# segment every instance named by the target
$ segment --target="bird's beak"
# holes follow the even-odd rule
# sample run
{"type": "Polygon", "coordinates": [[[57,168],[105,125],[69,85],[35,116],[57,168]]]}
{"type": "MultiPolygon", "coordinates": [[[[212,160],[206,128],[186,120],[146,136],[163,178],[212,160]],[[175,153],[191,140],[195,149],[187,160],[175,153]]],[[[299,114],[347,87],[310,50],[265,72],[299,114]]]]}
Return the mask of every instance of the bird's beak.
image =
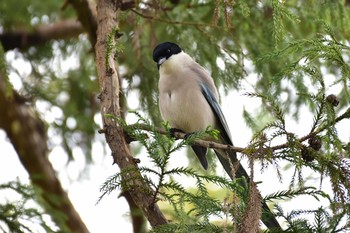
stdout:
{"type": "Polygon", "coordinates": [[[159,70],[160,65],[161,65],[166,61],[166,57],[163,57],[159,59],[157,63],[157,66],[159,70]]]}

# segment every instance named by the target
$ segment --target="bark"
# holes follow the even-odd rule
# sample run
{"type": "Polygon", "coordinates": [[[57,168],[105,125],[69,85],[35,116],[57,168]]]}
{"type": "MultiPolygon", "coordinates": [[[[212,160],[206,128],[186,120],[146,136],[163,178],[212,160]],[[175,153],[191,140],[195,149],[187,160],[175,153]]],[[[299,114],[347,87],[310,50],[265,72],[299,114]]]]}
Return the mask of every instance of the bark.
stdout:
{"type": "Polygon", "coordinates": [[[252,181],[251,183],[250,181],[250,187],[248,197],[249,195],[248,201],[247,208],[244,213],[242,219],[241,225],[239,227],[238,233],[258,233],[260,232],[259,223],[261,215],[261,208],[262,198],[259,191],[258,190],[256,185],[257,184],[252,181]]]}
{"type": "Polygon", "coordinates": [[[84,30],[80,22],[73,20],[66,20],[55,23],[46,25],[41,25],[36,27],[33,31],[21,30],[7,32],[3,32],[0,36],[0,41],[2,44],[5,51],[6,51],[18,48],[18,49],[23,50],[28,48],[32,46],[42,45],[52,40],[64,39],[75,38],[84,31],[84,30]]]}
{"type": "MultiPolygon", "coordinates": [[[[37,188],[45,209],[50,213],[57,225],[65,232],[84,233],[88,233],[88,230],[70,201],[67,194],[62,187],[51,164],[48,159],[47,137],[44,124],[34,110],[21,99],[17,93],[15,93],[7,80],[4,63],[2,63],[0,69],[0,128],[4,129],[16,151],[22,164],[29,174],[32,184],[37,188]]],[[[4,62],[4,56],[0,50],[0,61],[4,62]]]]}
{"type": "Polygon", "coordinates": [[[107,55],[107,42],[109,37],[113,40],[109,42],[116,42],[118,34],[116,30],[118,23],[116,18],[117,12],[117,6],[113,0],[99,0],[97,6],[97,21],[98,25],[97,32],[97,42],[95,46],[96,63],[100,87],[101,112],[103,120],[105,136],[108,144],[111,149],[114,160],[120,168],[125,185],[128,189],[124,191],[129,193],[135,203],[141,210],[150,223],[152,227],[167,223],[167,220],[155,203],[153,196],[153,191],[147,183],[143,179],[132,156],[123,134],[122,128],[120,128],[113,118],[106,117],[106,113],[116,116],[120,116],[119,95],[120,90],[119,81],[119,77],[115,65],[113,48],[107,55]]]}

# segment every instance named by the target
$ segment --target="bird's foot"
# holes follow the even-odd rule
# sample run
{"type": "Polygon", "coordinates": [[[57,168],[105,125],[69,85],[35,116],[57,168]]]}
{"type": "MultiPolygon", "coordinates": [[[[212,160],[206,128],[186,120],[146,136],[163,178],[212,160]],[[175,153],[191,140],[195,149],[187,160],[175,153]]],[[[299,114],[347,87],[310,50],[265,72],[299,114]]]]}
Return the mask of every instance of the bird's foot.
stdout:
{"type": "Polygon", "coordinates": [[[185,133],[180,129],[174,128],[170,128],[169,133],[170,133],[170,137],[175,138],[176,138],[175,135],[175,133],[180,132],[181,133],[185,133]]]}

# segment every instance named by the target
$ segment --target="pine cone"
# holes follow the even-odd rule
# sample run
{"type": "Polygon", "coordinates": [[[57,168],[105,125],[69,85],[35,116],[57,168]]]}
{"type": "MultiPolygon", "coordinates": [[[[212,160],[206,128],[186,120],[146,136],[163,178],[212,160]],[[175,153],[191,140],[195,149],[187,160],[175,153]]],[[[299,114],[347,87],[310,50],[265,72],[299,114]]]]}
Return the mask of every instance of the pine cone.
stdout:
{"type": "Polygon", "coordinates": [[[313,149],[309,147],[303,146],[302,150],[301,151],[301,155],[304,161],[309,162],[313,161],[315,158],[313,149]]]}
{"type": "Polygon", "coordinates": [[[337,107],[339,104],[339,99],[333,94],[331,94],[326,97],[327,102],[328,102],[334,106],[335,107],[337,107]]]}
{"type": "Polygon", "coordinates": [[[319,151],[320,150],[322,146],[322,142],[321,138],[317,136],[312,136],[314,137],[309,138],[308,142],[310,147],[314,149],[315,151],[319,151]]]}

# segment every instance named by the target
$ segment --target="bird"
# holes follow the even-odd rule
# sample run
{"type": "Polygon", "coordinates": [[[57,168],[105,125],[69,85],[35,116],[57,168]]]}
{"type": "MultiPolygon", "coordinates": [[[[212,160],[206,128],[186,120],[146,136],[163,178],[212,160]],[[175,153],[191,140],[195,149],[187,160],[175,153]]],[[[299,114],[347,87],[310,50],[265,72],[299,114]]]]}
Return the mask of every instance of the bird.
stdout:
{"type": "MultiPolygon", "coordinates": [[[[182,50],[180,46],[172,42],[164,42],[157,45],[153,51],[153,60],[156,62],[159,73],[159,80],[158,84],[159,94],[159,108],[162,118],[169,123],[173,131],[182,131],[188,135],[192,133],[207,129],[209,125],[220,132],[217,141],[223,144],[233,145],[230,131],[227,123],[219,103],[219,94],[210,73],[190,56],[182,50]]],[[[244,177],[250,182],[249,176],[237,158],[236,152],[232,151],[226,151],[216,149],[214,150],[226,173],[232,178],[230,179],[244,177]],[[230,163],[237,164],[236,174],[232,174],[230,163]]],[[[280,225],[264,201],[262,204],[263,211],[262,220],[268,229],[281,229],[280,225]]],[[[208,162],[206,157],[208,148],[196,145],[191,145],[193,150],[204,169],[208,169],[208,162]]]]}

